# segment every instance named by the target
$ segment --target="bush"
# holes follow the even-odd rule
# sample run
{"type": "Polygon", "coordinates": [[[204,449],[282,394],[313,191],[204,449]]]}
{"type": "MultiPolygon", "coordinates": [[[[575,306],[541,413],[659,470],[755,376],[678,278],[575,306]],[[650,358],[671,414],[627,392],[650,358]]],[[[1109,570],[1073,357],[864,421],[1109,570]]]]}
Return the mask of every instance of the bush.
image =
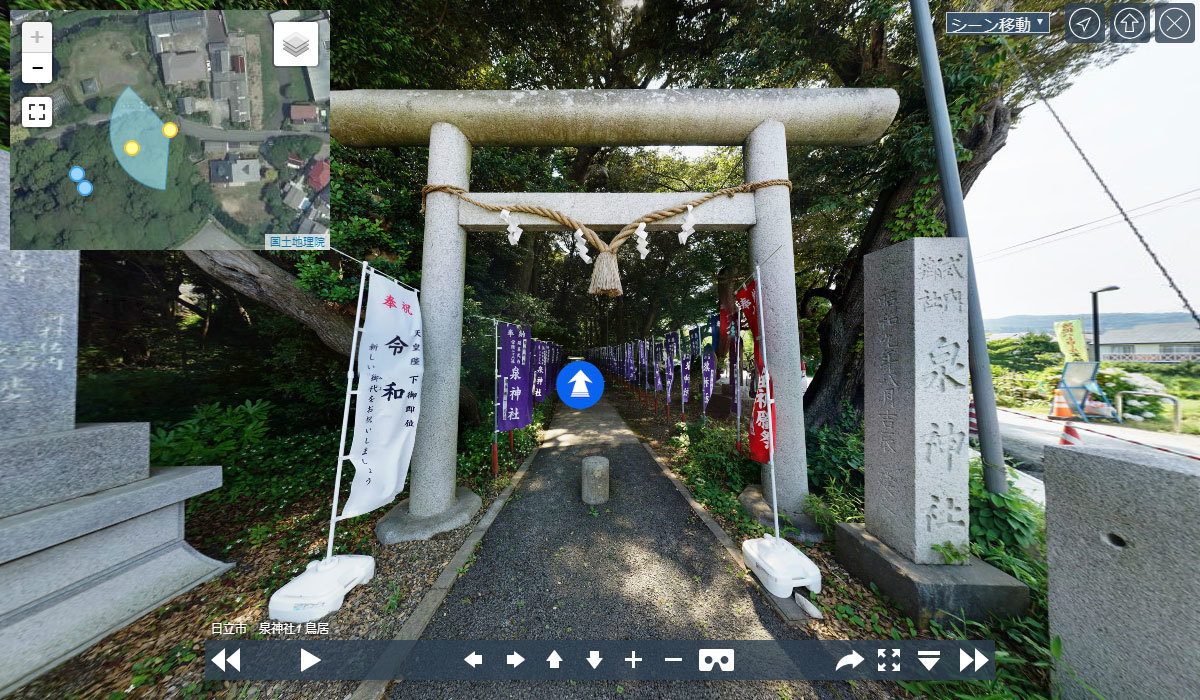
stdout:
{"type": "MultiPolygon", "coordinates": [[[[485,424],[462,429],[459,438],[456,473],[459,484],[478,491],[491,480],[491,444],[493,440],[493,403],[489,400],[480,403],[480,412],[485,418],[485,424]]],[[[540,403],[535,403],[531,424],[524,428],[514,431],[514,443],[515,453],[509,449],[507,435],[499,435],[498,463],[501,473],[514,471],[521,460],[536,447],[540,430],[548,424],[553,412],[553,399],[540,403]]]]}
{"type": "Polygon", "coordinates": [[[195,406],[192,417],[167,427],[155,428],[150,439],[150,462],[156,466],[219,465],[231,466],[266,436],[272,404],[261,400],[252,403],[248,399],[243,405],[223,407],[218,403],[195,406]]]}
{"type": "Polygon", "coordinates": [[[981,463],[977,460],[972,460],[970,475],[970,541],[983,551],[995,550],[1002,547],[1008,551],[1029,550],[1037,545],[1043,525],[1039,507],[1019,491],[1011,489],[1002,495],[986,491],[981,463]]]}
{"type": "MultiPolygon", "coordinates": [[[[1145,391],[1157,393],[1166,393],[1166,386],[1142,373],[1130,372],[1119,367],[1103,364],[1097,376],[1097,380],[1110,402],[1115,406],[1118,391],[1145,391]]],[[[1124,399],[1124,419],[1137,423],[1147,420],[1157,420],[1163,417],[1164,407],[1161,400],[1153,397],[1137,396],[1130,396],[1124,399]]]]}
{"type": "Polygon", "coordinates": [[[864,437],[864,423],[850,405],[846,404],[836,422],[832,425],[806,431],[806,445],[810,491],[821,493],[831,486],[838,485],[861,491],[863,483],[864,437]]]}
{"type": "Polygon", "coordinates": [[[681,450],[683,458],[677,461],[675,468],[696,499],[710,510],[730,520],[741,534],[756,536],[762,532],[761,526],[744,513],[737,497],[747,485],[759,481],[761,464],[739,454],[736,449],[738,432],[732,424],[713,421],[703,424],[691,423],[678,425],[672,441],[673,446],[681,450]]]}

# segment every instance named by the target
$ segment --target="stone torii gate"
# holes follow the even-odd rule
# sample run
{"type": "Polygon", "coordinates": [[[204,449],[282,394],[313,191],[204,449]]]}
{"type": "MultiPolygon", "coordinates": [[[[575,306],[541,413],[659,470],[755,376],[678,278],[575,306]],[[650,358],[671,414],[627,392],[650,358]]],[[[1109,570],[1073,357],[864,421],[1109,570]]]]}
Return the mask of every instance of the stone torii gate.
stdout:
{"type": "MultiPolygon", "coordinates": [[[[774,89],[752,90],[695,89],[691,90],[428,91],[386,90],[333,91],[331,134],[346,146],[430,146],[427,183],[469,188],[471,146],[645,146],[660,145],[743,146],[745,182],[788,178],[788,145],[866,145],[881,137],[898,110],[898,96],[892,89],[774,89]]],[[[481,498],[466,488],[455,489],[456,440],[448,438],[458,419],[467,232],[500,231],[507,225],[494,213],[472,205],[447,192],[431,192],[427,197],[422,270],[422,303],[426,361],[422,408],[411,465],[411,497],[394,508],[380,522],[376,532],[384,544],[427,537],[466,524],[481,505],[481,498]]],[[[714,200],[694,210],[696,231],[748,230],[752,262],[761,266],[767,346],[779,410],[776,428],[776,467],[779,504],[784,513],[799,513],[808,490],[790,197],[787,188],[775,186],[714,200]]],[[[643,214],[696,198],[699,193],[470,193],[471,198],[487,204],[544,206],[562,211],[599,233],[616,231],[643,214]]],[[[528,214],[512,215],[525,231],[563,229],[557,224],[528,214]]],[[[650,232],[679,231],[682,215],[648,225],[650,232]]]]}

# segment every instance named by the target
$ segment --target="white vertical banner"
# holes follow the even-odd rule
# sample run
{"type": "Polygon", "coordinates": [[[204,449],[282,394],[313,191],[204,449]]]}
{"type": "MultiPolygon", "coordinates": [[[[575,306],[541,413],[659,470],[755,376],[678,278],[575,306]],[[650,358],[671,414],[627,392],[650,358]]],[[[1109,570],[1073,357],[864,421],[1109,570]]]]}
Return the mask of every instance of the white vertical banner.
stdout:
{"type": "Polygon", "coordinates": [[[358,352],[358,379],[353,442],[348,457],[356,468],[350,495],[339,519],[361,515],[391,502],[403,490],[411,458],[420,410],[420,396],[423,374],[422,327],[417,293],[373,271],[370,280],[368,298],[358,352]]]}

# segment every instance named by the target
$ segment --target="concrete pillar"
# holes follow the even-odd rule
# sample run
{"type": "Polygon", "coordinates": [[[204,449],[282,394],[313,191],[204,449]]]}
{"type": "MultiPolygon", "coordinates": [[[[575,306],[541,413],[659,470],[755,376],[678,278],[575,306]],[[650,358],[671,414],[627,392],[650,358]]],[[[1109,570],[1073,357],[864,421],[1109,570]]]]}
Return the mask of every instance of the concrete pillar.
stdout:
{"type": "MultiPolygon", "coordinates": [[[[754,192],[756,223],[750,230],[751,263],[760,265],[767,358],[773,381],[776,403],[775,467],[777,496],[780,510],[790,515],[801,513],[804,500],[808,493],[803,405],[803,391],[789,189],[781,186],[760,189],[754,192]]],[[[754,129],[744,143],[743,150],[746,183],[788,177],[785,128],[779,121],[765,120],[754,129]]],[[[765,464],[762,470],[763,491],[770,498],[770,471],[765,464]]]]}
{"type": "MultiPolygon", "coordinates": [[[[466,488],[455,490],[457,456],[454,436],[458,423],[465,268],[466,232],[458,223],[459,198],[449,193],[433,192],[426,199],[421,296],[425,367],[422,385],[421,410],[411,462],[410,498],[393,508],[376,526],[376,534],[385,544],[428,537],[465,524],[481,505],[481,499],[466,488]]],[[[428,183],[468,187],[469,181],[471,144],[459,129],[449,123],[438,122],[430,130],[428,183]]]]}

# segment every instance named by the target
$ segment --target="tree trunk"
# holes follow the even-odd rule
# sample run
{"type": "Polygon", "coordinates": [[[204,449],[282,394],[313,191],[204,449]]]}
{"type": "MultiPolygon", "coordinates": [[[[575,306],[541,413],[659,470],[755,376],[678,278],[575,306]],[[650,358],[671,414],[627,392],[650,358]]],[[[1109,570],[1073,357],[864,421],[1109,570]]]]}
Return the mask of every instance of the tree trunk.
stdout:
{"type": "Polygon", "coordinates": [[[251,251],[237,250],[202,250],[198,251],[185,251],[186,256],[206,273],[236,291],[300,322],[314,331],[325,345],[343,355],[350,355],[353,319],[337,305],[319,300],[298,286],[296,277],[274,264],[270,260],[251,251]]]}
{"type": "MultiPolygon", "coordinates": [[[[830,425],[837,420],[845,403],[860,414],[863,408],[864,372],[860,341],[863,333],[864,306],[863,256],[890,246],[893,233],[888,227],[896,208],[908,202],[921,186],[919,180],[927,173],[913,173],[897,184],[883,190],[862,233],[848,273],[842,275],[837,285],[838,295],[819,327],[822,361],[805,395],[805,422],[808,429],[830,425]]],[[[983,119],[973,128],[959,135],[960,143],[974,153],[972,159],[958,164],[964,197],[991,158],[1005,145],[1012,119],[1017,113],[998,99],[986,106],[983,119]]],[[[929,204],[940,220],[945,220],[944,205],[939,189],[929,204]]]]}

